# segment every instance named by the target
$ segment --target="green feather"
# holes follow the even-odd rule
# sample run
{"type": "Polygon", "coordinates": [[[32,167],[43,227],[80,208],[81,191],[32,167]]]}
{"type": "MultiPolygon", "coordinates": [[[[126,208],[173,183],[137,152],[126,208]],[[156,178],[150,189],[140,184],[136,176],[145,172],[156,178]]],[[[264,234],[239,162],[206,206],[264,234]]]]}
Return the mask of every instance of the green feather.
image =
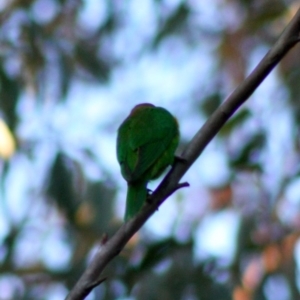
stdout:
{"type": "Polygon", "coordinates": [[[147,182],[141,182],[143,183],[128,184],[128,186],[126,202],[125,221],[127,221],[135,215],[142,207],[146,199],[147,195],[147,187],[146,189],[147,182]]]}

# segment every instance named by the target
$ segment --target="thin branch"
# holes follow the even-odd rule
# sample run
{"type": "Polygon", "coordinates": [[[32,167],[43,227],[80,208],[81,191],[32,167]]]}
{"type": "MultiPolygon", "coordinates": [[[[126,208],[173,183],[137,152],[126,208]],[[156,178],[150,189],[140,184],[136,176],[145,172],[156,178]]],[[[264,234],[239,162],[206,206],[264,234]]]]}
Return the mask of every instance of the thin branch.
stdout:
{"type": "Polygon", "coordinates": [[[92,283],[89,284],[91,285],[87,287],[88,290],[92,290],[94,288],[99,285],[106,280],[108,279],[105,277],[103,278],[101,278],[92,283]]]}
{"type": "Polygon", "coordinates": [[[211,116],[190,142],[181,156],[183,160],[176,160],[174,165],[159,186],[151,196],[151,203],[146,203],[140,212],[133,218],[121,226],[119,230],[104,244],[100,248],[87,268],[77,283],[66,298],[68,300],[79,300],[83,299],[89,294],[93,287],[93,283],[97,281],[106,265],[116,256],[117,256],[129,240],[142,226],[164,200],[181,186],[178,182],[194,162],[200,155],[204,149],[225,123],[234,113],[249,97],[284,56],[296,43],[300,41],[300,9],[299,9],[278,40],[249,76],[245,80],[225,101],[211,116]]]}

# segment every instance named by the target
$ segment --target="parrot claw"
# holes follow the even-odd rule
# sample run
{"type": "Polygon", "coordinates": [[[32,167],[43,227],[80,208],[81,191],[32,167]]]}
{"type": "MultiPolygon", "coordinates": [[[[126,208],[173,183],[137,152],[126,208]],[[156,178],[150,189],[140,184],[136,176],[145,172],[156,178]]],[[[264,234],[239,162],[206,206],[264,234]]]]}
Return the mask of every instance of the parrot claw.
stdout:
{"type": "Polygon", "coordinates": [[[151,193],[152,195],[153,191],[149,189],[147,189],[147,193],[146,202],[149,204],[153,203],[152,202],[151,197],[151,193]]]}
{"type": "Polygon", "coordinates": [[[176,155],[174,157],[174,161],[183,162],[181,163],[186,163],[187,161],[188,160],[180,156],[176,155]]]}

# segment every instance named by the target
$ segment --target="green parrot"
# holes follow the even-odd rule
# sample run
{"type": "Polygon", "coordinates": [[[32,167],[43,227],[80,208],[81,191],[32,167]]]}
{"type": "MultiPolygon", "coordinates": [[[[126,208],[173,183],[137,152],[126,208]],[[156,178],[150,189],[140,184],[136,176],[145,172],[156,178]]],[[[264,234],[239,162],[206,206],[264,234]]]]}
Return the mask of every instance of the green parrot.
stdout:
{"type": "Polygon", "coordinates": [[[140,210],[147,198],[147,182],[160,176],[167,166],[173,164],[175,151],[178,145],[179,139],[179,130],[177,120],[165,109],[148,103],[144,103],[135,106],[131,111],[129,115],[120,126],[118,130],[117,143],[117,158],[121,168],[121,172],[128,185],[126,204],[125,221],[129,220],[140,210]]]}

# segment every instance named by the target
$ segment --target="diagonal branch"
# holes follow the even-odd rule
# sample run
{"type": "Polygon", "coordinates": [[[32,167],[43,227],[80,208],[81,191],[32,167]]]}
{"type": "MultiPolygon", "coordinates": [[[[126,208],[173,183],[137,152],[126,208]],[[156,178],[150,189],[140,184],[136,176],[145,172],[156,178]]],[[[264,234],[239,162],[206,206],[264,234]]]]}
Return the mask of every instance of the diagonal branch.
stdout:
{"type": "Polygon", "coordinates": [[[179,181],[186,172],[225,123],[234,113],[249,97],[289,50],[300,41],[300,9],[299,9],[278,40],[249,76],[245,80],[225,101],[211,116],[190,142],[182,154],[182,160],[177,160],[170,171],[152,195],[150,203],[146,203],[141,211],[133,218],[121,226],[119,230],[105,243],[101,247],[77,283],[66,298],[68,300],[80,300],[87,296],[95,285],[94,282],[101,282],[100,277],[101,273],[105,267],[113,258],[119,254],[129,240],[142,226],[164,200],[180,187],[186,186],[186,184],[179,184],[179,181]]]}

